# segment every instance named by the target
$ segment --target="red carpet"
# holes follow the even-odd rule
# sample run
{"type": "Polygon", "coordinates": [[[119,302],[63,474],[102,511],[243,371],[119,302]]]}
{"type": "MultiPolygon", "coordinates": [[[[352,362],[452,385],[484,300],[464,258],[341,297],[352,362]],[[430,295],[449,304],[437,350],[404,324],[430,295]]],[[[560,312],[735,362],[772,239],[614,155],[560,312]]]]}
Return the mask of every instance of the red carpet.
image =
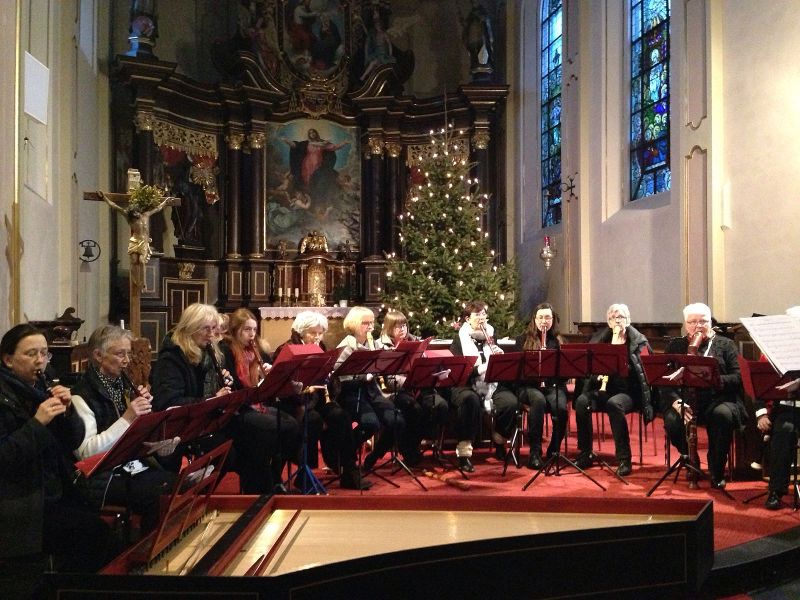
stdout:
{"type": "MultiPolygon", "coordinates": [[[[608,490],[602,490],[570,466],[565,466],[560,476],[539,476],[526,492],[521,489],[535,472],[524,468],[517,469],[510,463],[506,476],[502,475],[503,463],[492,456],[489,449],[478,448],[472,460],[477,470],[469,475],[468,490],[462,491],[444,482],[424,476],[423,469],[432,470],[446,478],[461,478],[458,471],[444,471],[426,452],[426,458],[414,471],[428,490],[424,492],[411,477],[401,470],[393,474],[393,470],[387,466],[377,471],[399,486],[395,487],[372,474],[367,478],[375,484],[370,490],[362,493],[372,496],[429,494],[446,495],[461,494],[518,497],[529,494],[538,497],[573,500],[580,497],[605,498],[611,503],[618,498],[642,498],[666,470],[661,420],[656,420],[656,444],[658,451],[655,456],[652,437],[644,443],[644,465],[639,467],[637,426],[631,427],[631,444],[634,454],[634,470],[626,485],[606,470],[593,465],[587,472],[608,490]]],[[[730,481],[727,488],[733,499],[709,487],[708,481],[700,481],[698,490],[689,490],[683,471],[677,483],[670,477],[653,493],[652,498],[690,499],[709,498],[714,502],[715,551],[721,550],[780,532],[800,525],[800,513],[787,508],[773,512],[763,508],[764,497],[747,504],[742,501],[766,490],[766,483],[761,481],[730,481]]],[[[613,441],[606,423],[606,437],[599,455],[615,467],[613,441]]],[[[239,486],[233,474],[223,481],[218,492],[235,493],[239,486]]],[[[340,489],[337,482],[327,486],[329,495],[357,495],[361,492],[340,489]]],[[[705,469],[705,431],[699,429],[699,444],[701,460],[705,469]]],[[[575,429],[573,425],[569,441],[569,457],[576,453],[575,429]]],[[[323,483],[331,477],[323,468],[314,471],[323,483]]],[[[528,450],[526,446],[523,450],[523,465],[527,460],[528,450]]],[[[677,458],[673,448],[672,459],[677,458]]]]}

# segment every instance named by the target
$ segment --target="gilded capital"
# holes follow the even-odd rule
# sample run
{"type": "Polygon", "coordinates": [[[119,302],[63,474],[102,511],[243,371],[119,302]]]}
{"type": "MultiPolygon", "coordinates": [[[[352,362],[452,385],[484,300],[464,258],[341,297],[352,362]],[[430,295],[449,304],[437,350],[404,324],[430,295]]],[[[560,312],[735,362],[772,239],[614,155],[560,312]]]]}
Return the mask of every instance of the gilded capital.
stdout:
{"type": "Polygon", "coordinates": [[[370,136],[368,140],[368,144],[372,155],[378,156],[383,154],[383,148],[384,144],[382,136],[370,136]]]}
{"type": "Polygon", "coordinates": [[[245,137],[243,134],[236,133],[234,134],[230,134],[225,137],[225,139],[228,145],[228,149],[233,150],[241,150],[245,137]]]}
{"type": "Polygon", "coordinates": [[[402,151],[402,145],[397,142],[386,142],[385,147],[387,152],[391,158],[398,158],[402,151]]]}
{"type": "Polygon", "coordinates": [[[139,110],[137,111],[135,116],[134,121],[137,131],[152,131],[154,127],[155,119],[152,113],[139,110]]]}
{"type": "Polygon", "coordinates": [[[482,130],[476,130],[471,139],[473,145],[476,149],[483,150],[487,149],[490,139],[490,135],[488,131],[482,130]]]}
{"type": "Polygon", "coordinates": [[[249,139],[250,147],[253,149],[263,149],[265,142],[265,134],[260,132],[255,132],[250,134],[249,139]]]}

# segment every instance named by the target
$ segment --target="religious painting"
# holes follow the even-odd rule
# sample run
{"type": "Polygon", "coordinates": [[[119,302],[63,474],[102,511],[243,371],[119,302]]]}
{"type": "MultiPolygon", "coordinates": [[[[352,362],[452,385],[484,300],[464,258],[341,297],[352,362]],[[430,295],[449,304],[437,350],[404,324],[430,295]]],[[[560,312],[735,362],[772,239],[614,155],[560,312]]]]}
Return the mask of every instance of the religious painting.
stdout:
{"type": "Polygon", "coordinates": [[[268,124],[266,205],[267,246],[276,246],[281,239],[288,240],[290,244],[297,244],[310,231],[318,230],[324,234],[330,248],[339,248],[351,244],[360,245],[361,168],[358,130],[354,127],[344,127],[330,121],[307,119],[301,119],[279,124],[268,124]]]}
{"type": "Polygon", "coordinates": [[[340,0],[285,0],[284,12],[283,50],[290,65],[300,74],[311,77],[327,78],[335,72],[345,57],[346,18],[340,0]]]}

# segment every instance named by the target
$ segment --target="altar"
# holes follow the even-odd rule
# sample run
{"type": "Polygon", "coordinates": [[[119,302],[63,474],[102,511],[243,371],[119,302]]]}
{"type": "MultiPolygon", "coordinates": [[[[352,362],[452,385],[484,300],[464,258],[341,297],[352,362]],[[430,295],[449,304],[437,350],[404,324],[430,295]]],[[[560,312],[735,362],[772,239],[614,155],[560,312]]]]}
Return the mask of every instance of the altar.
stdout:
{"type": "Polygon", "coordinates": [[[303,311],[312,311],[324,315],[328,320],[329,327],[323,338],[324,344],[329,348],[335,347],[344,338],[343,320],[349,311],[349,307],[334,306],[328,307],[280,306],[268,306],[258,308],[261,317],[260,332],[260,337],[269,344],[272,351],[288,340],[291,334],[291,325],[298,314],[303,311]]]}

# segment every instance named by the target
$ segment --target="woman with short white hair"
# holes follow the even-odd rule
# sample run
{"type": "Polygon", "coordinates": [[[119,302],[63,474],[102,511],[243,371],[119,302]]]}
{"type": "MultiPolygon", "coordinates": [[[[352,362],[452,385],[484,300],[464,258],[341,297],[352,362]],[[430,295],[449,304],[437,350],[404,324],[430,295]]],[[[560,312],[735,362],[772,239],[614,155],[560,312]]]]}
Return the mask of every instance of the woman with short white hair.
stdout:
{"type": "Polygon", "coordinates": [[[742,396],[741,377],[736,344],[732,340],[716,334],[712,326],[711,310],[705,303],[691,303],[683,309],[685,336],[673,339],[664,352],[668,354],[687,354],[691,343],[699,356],[714,357],[719,365],[722,389],[698,389],[694,403],[690,404],[687,398],[683,398],[681,388],[663,388],[661,394],[665,428],[670,441],[682,455],[688,456],[689,451],[686,432],[686,427],[694,415],[697,419],[697,424],[706,426],[709,440],[707,459],[712,487],[723,490],[726,485],[724,473],[734,429],[744,427],[747,415],[742,396]],[[699,343],[694,344],[693,339],[699,334],[699,343]]]}

